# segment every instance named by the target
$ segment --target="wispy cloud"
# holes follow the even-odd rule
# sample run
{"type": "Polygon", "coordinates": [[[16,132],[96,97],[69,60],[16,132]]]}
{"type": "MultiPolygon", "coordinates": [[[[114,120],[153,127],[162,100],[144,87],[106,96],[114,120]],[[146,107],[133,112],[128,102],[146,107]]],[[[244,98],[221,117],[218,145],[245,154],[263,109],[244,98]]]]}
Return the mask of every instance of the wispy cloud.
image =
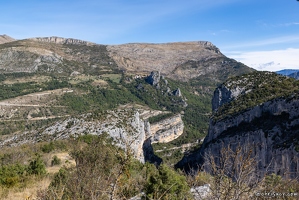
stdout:
{"type": "Polygon", "coordinates": [[[264,51],[258,51],[248,52],[244,53],[236,52],[229,54],[226,56],[231,57],[249,66],[258,70],[275,71],[277,71],[283,69],[299,69],[299,59],[298,57],[299,53],[299,49],[296,49],[291,48],[282,50],[264,51]]]}
{"type": "Polygon", "coordinates": [[[233,32],[226,29],[222,29],[222,30],[215,31],[209,30],[209,33],[214,36],[217,36],[222,35],[227,33],[231,33],[233,32]]]}
{"type": "Polygon", "coordinates": [[[272,23],[266,22],[262,20],[259,20],[256,22],[260,27],[265,28],[281,28],[286,27],[295,26],[299,25],[299,22],[294,22],[293,20],[293,22],[277,23],[272,23]]]}
{"type": "Polygon", "coordinates": [[[299,25],[299,22],[290,22],[292,23],[287,23],[281,25],[288,26],[299,25]]]}
{"type": "Polygon", "coordinates": [[[237,44],[229,45],[225,46],[224,49],[229,50],[237,49],[241,48],[256,47],[271,45],[278,44],[288,43],[299,42],[299,35],[287,35],[289,36],[284,36],[272,38],[262,40],[254,41],[249,41],[237,44]]]}

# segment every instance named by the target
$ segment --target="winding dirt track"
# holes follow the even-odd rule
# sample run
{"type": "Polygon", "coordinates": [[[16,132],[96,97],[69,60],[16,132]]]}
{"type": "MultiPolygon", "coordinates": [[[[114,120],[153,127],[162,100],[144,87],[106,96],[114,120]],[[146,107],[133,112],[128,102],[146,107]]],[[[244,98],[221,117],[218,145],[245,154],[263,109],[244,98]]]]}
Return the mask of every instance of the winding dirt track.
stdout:
{"type": "MultiPolygon", "coordinates": [[[[73,90],[66,88],[62,88],[64,89],[59,89],[48,91],[38,92],[25,95],[16,97],[15,98],[7,99],[0,101],[0,109],[2,113],[3,114],[12,112],[12,110],[16,111],[17,110],[27,110],[27,111],[32,109],[43,108],[62,108],[66,106],[55,105],[51,105],[51,101],[56,97],[64,94],[65,93],[73,92],[73,90]]],[[[56,115],[58,116],[50,115],[52,116],[34,117],[29,117],[25,119],[8,119],[6,118],[0,119],[0,121],[28,121],[26,120],[34,121],[50,119],[66,117],[70,115],[56,115]]]]}

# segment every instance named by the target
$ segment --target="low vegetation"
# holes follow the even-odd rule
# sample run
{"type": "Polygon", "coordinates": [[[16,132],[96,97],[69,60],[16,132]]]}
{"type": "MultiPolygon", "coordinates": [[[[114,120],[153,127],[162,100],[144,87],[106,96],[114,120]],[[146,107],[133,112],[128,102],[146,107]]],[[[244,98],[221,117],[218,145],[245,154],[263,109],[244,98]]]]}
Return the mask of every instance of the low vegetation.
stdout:
{"type": "Polygon", "coordinates": [[[214,121],[225,118],[225,116],[232,115],[274,99],[276,98],[285,97],[293,98],[298,95],[299,89],[299,82],[295,79],[284,76],[279,75],[275,73],[269,72],[256,72],[232,78],[225,82],[224,85],[230,89],[239,88],[243,90],[245,94],[242,94],[236,99],[232,101],[221,106],[214,115],[214,121]]]}
{"type": "MultiPolygon", "coordinates": [[[[204,199],[249,199],[256,198],[256,194],[268,192],[283,193],[290,195],[284,199],[297,199],[294,195],[299,189],[299,183],[295,180],[287,180],[278,175],[268,174],[259,178],[255,166],[257,161],[250,150],[243,146],[236,150],[228,148],[221,151],[221,155],[217,158],[212,155],[207,155],[208,162],[205,166],[206,171],[200,171],[191,176],[175,170],[163,163],[158,167],[149,163],[143,164],[133,158],[129,149],[125,151],[113,145],[111,139],[105,134],[100,136],[86,135],[73,139],[30,145],[24,145],[20,148],[9,148],[5,153],[1,153],[0,180],[0,199],[26,199],[15,196],[29,188],[34,188],[36,184],[49,181],[45,187],[32,190],[27,197],[39,199],[128,199],[137,195],[145,199],[164,200],[171,199],[184,200],[193,199],[193,195],[202,195],[202,193],[190,192],[191,188],[209,184],[210,191],[204,199]],[[71,161],[63,160],[59,156],[62,152],[68,152],[71,161]],[[55,167],[56,171],[50,170],[55,167]],[[70,161],[75,163],[70,165],[70,161]]],[[[269,198],[265,196],[257,198],[263,199],[269,198]]]]}
{"type": "Polygon", "coordinates": [[[124,151],[113,145],[107,135],[97,136],[86,135],[72,141],[72,146],[69,153],[76,162],[76,167],[62,167],[54,176],[48,188],[38,192],[38,199],[126,199],[144,193],[144,199],[188,199],[191,197],[189,191],[190,189],[184,176],[165,165],[162,165],[158,168],[149,163],[143,164],[133,159],[129,151],[124,151]]]}

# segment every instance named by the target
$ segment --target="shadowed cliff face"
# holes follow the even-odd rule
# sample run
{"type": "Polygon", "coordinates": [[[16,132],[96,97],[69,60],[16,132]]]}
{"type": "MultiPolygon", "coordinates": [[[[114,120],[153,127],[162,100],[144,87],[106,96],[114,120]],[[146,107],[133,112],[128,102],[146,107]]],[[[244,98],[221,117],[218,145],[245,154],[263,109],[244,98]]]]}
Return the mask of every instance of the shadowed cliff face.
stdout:
{"type": "MultiPolygon", "coordinates": [[[[219,157],[221,149],[229,147],[234,150],[239,146],[249,146],[253,148],[253,155],[257,158],[258,164],[256,167],[259,172],[259,176],[262,177],[267,174],[275,173],[287,178],[298,178],[299,174],[299,95],[296,93],[287,97],[279,97],[239,112],[227,116],[219,120],[210,120],[209,132],[199,150],[183,158],[176,166],[182,168],[188,171],[201,168],[209,172],[209,168],[206,164],[205,158],[207,157],[208,153],[219,157]]],[[[231,91],[223,85],[217,88],[214,94],[213,103],[214,113],[223,104],[232,101],[246,92],[235,88],[231,91]]]]}

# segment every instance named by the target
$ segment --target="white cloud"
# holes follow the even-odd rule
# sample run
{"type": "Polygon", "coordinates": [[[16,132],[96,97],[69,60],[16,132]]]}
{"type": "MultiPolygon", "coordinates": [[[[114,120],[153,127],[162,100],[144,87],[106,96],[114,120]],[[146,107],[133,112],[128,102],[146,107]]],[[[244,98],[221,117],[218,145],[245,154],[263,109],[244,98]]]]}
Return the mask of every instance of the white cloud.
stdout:
{"type": "Polygon", "coordinates": [[[298,49],[288,48],[290,49],[281,50],[265,51],[241,52],[236,52],[228,53],[227,56],[237,60],[245,64],[250,67],[254,68],[258,70],[271,71],[277,71],[283,69],[299,69],[299,49],[298,49]]]}

